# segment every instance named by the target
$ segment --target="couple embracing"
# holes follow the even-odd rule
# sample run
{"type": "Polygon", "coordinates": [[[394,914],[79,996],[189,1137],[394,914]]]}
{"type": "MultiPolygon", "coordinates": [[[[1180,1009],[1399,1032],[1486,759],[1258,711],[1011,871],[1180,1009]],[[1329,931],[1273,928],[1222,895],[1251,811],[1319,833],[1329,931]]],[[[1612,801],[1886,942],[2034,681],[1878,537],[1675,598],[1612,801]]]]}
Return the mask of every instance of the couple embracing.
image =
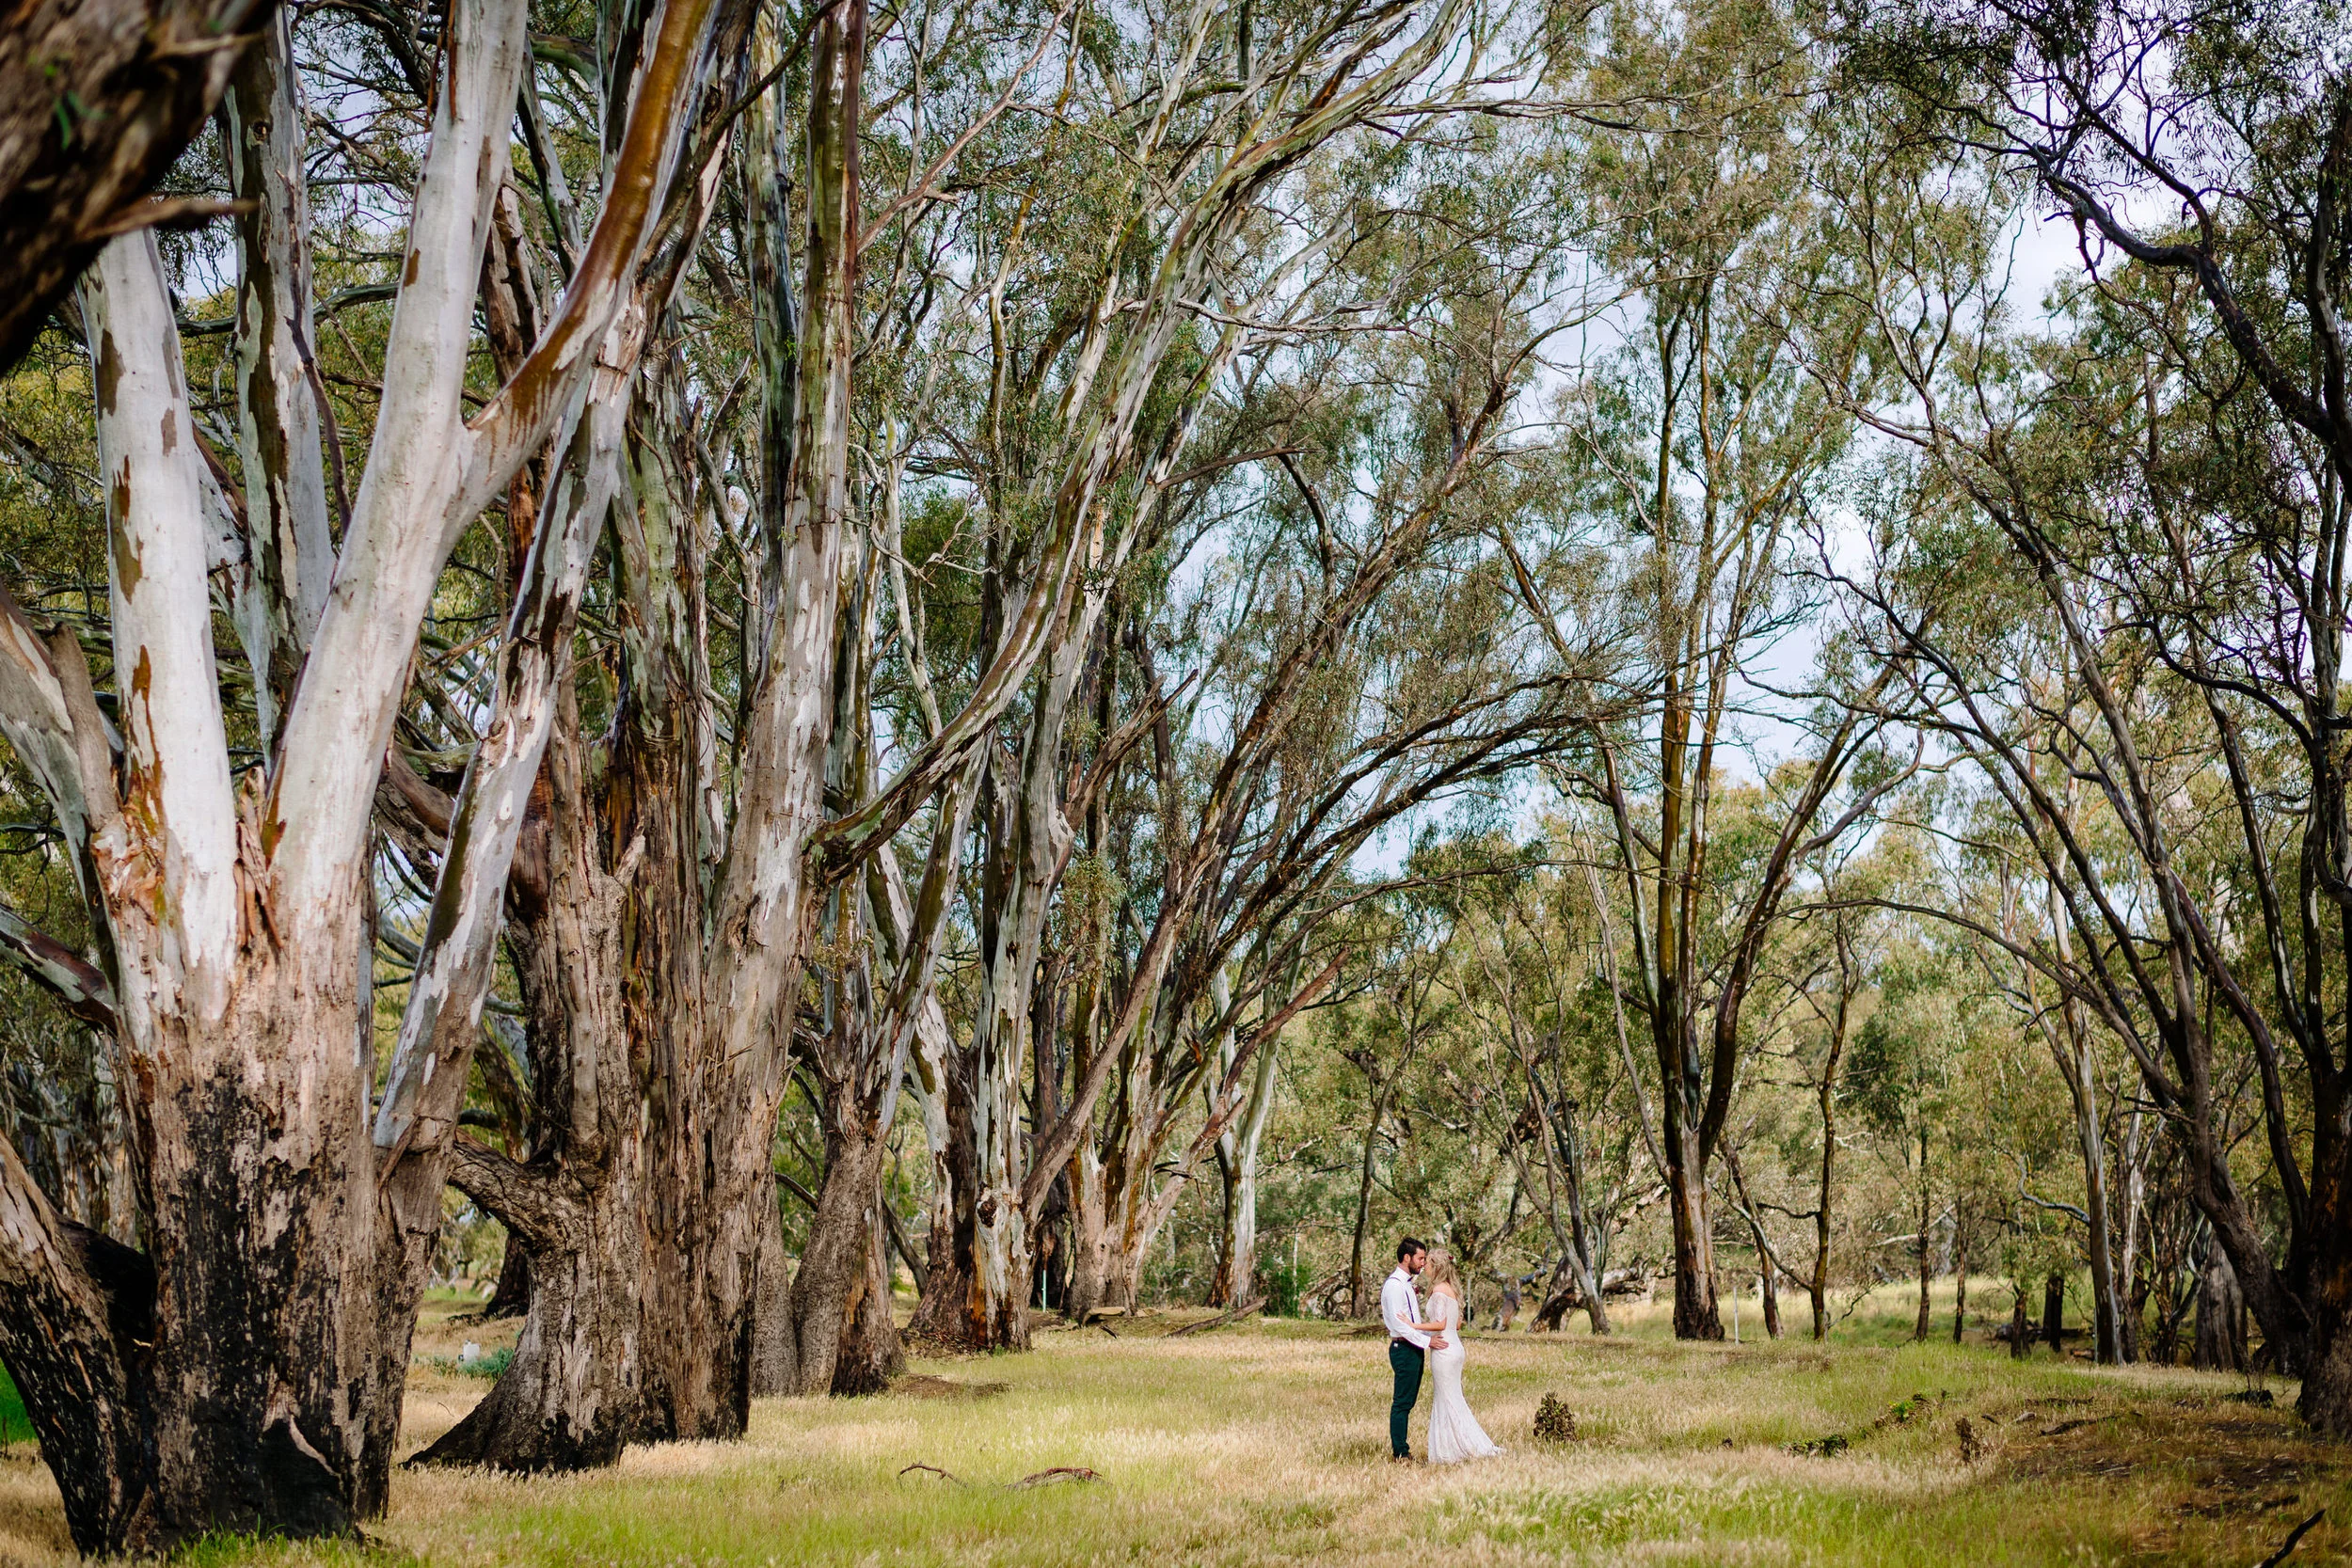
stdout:
{"type": "Polygon", "coordinates": [[[1390,1421],[1392,1460],[1409,1462],[1408,1426],[1426,1366],[1435,1373],[1436,1389],[1428,1427],[1427,1456],[1431,1463],[1448,1464],[1502,1453],[1487,1437],[1467,1405],[1461,1387],[1466,1353],[1459,1334],[1464,1316],[1462,1287],[1451,1256],[1442,1249],[1433,1253],[1415,1238],[1406,1237],[1397,1246],[1397,1269],[1383,1283],[1380,1299],[1382,1317],[1390,1337],[1389,1355],[1395,1384],[1390,1421]],[[1430,1291],[1425,1318],[1418,1282],[1425,1275],[1430,1291]]]}

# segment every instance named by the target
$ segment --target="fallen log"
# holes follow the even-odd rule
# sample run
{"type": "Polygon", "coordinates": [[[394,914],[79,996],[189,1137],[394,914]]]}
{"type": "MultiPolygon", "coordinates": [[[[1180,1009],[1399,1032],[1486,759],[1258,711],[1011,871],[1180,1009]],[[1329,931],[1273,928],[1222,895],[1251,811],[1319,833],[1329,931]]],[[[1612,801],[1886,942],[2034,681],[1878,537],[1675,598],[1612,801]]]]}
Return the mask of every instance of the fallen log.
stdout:
{"type": "Polygon", "coordinates": [[[1216,1317],[1180,1326],[1168,1332],[1164,1337],[1173,1338],[1224,1325],[1255,1311],[1264,1304],[1265,1297],[1259,1295],[1248,1299],[1216,1317]]]}

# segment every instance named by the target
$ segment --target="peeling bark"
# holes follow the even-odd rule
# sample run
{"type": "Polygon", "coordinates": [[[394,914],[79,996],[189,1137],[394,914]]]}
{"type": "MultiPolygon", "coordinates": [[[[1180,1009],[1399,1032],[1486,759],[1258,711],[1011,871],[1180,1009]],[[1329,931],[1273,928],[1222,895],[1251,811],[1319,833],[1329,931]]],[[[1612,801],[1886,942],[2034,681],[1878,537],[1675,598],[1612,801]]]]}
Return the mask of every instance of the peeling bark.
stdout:
{"type": "Polygon", "coordinates": [[[252,586],[231,609],[253,677],[259,744],[268,752],[310,635],[325,607],[334,551],[322,443],[326,395],[313,359],[312,295],[302,101],[293,61],[291,15],[281,10],[266,19],[259,40],[240,55],[224,106],[223,126],[231,188],[249,207],[238,219],[239,267],[234,344],[240,455],[245,475],[243,533],[252,586]]]}

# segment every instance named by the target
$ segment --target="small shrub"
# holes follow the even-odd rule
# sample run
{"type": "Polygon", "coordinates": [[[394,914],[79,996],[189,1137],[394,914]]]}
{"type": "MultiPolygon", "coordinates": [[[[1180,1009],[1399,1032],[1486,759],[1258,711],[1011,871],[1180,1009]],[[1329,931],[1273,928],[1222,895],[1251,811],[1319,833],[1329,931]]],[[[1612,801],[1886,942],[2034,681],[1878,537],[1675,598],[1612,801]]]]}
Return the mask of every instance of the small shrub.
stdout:
{"type": "Polygon", "coordinates": [[[1280,1261],[1260,1267],[1259,1275],[1265,1295],[1263,1315],[1279,1318],[1298,1318],[1306,1315],[1304,1297],[1311,1276],[1311,1264],[1280,1261]]]}
{"type": "Polygon", "coordinates": [[[1577,1441],[1578,1435],[1574,1414],[1556,1394],[1547,1393],[1542,1398],[1534,1419],[1534,1435],[1539,1442],[1561,1443],[1577,1441]]]}

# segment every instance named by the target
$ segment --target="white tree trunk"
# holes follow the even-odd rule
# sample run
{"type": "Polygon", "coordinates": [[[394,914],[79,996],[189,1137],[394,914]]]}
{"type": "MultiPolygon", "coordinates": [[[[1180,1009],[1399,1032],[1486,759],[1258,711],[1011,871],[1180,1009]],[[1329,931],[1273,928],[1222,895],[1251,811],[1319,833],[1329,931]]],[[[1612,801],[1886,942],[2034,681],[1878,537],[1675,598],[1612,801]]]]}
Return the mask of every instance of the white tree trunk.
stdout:
{"type": "Polygon", "coordinates": [[[234,608],[234,621],[253,672],[260,746],[268,754],[295,668],[323,610],[335,561],[322,439],[324,387],[315,369],[303,104],[293,59],[291,13],[279,11],[264,26],[262,38],[239,59],[224,106],[229,165],[234,194],[255,205],[238,220],[239,266],[235,340],[239,451],[245,476],[244,535],[253,583],[234,608]]]}

